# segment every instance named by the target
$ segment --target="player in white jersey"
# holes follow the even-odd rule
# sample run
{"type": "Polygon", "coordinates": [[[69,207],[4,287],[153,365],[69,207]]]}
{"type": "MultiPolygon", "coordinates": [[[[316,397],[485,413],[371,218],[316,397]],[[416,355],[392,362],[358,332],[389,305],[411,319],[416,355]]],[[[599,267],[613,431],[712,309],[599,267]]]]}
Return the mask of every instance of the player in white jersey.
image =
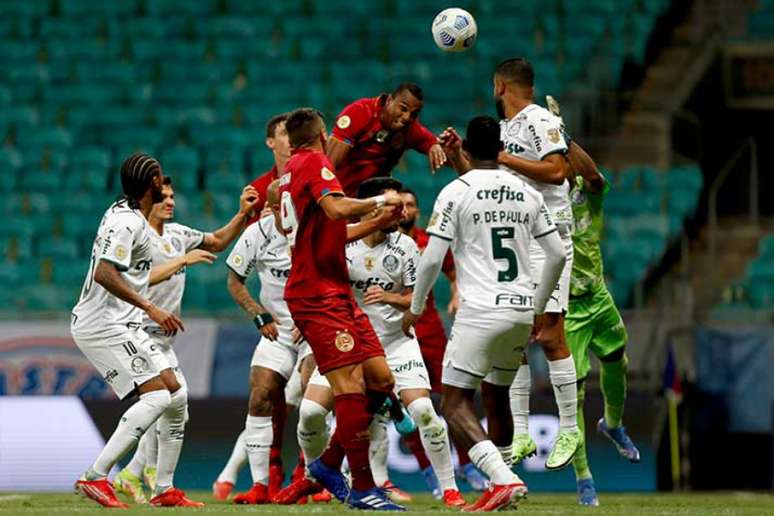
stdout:
{"type": "Polygon", "coordinates": [[[185,392],[158,348],[153,347],[149,336],[141,329],[143,313],[171,335],[184,328],[177,314],[156,305],[147,298],[152,265],[152,246],[147,219],[155,202],[161,201],[162,169],[158,161],[146,154],[134,154],[123,162],[120,174],[123,196],[106,211],[94,242],[90,265],[80,298],[72,312],[71,333],[77,345],[122,400],[138,393],[140,399],[124,413],[115,431],[94,463],[76,484],[76,491],[106,507],[128,507],[117,498],[107,476],[110,470],[126,452],[136,445],[143,433],[158,419],[159,443],[159,472],[156,492],[150,503],[155,506],[203,506],[187,499],[182,491],[171,486],[180,450],[178,436],[184,425],[186,401],[185,392]]]}
{"type": "MultiPolygon", "coordinates": [[[[562,120],[548,110],[533,103],[534,72],[530,63],[522,58],[513,58],[498,64],[494,75],[496,104],[501,120],[501,136],[505,149],[500,155],[500,164],[517,173],[543,194],[546,203],[557,225],[568,259],[556,288],[557,302],[549,302],[547,323],[552,329],[553,338],[543,346],[547,359],[560,417],[560,434],[545,464],[548,469],[560,469],[570,463],[579,445],[581,434],[577,428],[577,376],[570,352],[565,340],[564,321],[569,303],[569,292],[573,252],[572,231],[573,223],[569,192],[570,167],[566,158],[568,147],[564,137],[562,120]]],[[[511,392],[511,403],[515,429],[514,459],[517,463],[538,450],[528,433],[529,393],[531,382],[529,365],[525,362],[514,382],[511,392]]],[[[533,259],[534,277],[538,277],[544,261],[541,249],[534,244],[530,250],[533,259]]]]}
{"type": "MultiPolygon", "coordinates": [[[[148,298],[153,304],[180,316],[185,284],[187,267],[199,263],[211,263],[217,258],[212,252],[220,252],[227,248],[242,230],[258,199],[258,194],[252,186],[244,187],[240,200],[239,210],[228,224],[213,232],[207,233],[170,221],[174,217],[175,197],[171,179],[164,176],[162,191],[162,201],[154,205],[148,218],[153,266],[150,274],[148,298]]],[[[131,497],[138,503],[146,502],[141,479],[153,490],[155,483],[158,445],[156,428],[153,424],[143,436],[131,461],[113,480],[116,491],[131,497]]],[[[179,362],[173,347],[175,337],[145,315],[143,319],[143,330],[150,336],[151,344],[160,352],[180,383],[183,394],[187,392],[186,380],[179,368],[179,362]]],[[[183,430],[178,433],[178,442],[182,445],[183,430]]]]}
{"type": "MultiPolygon", "coordinates": [[[[419,255],[419,251],[414,240],[398,231],[398,220],[394,220],[390,226],[348,244],[346,251],[351,286],[358,305],[365,312],[385,350],[387,362],[395,378],[395,390],[419,431],[420,438],[439,481],[445,505],[458,508],[465,503],[455,482],[448,435],[432,404],[429,379],[416,337],[406,337],[401,328],[403,313],[410,305],[419,255]]],[[[299,443],[309,462],[321,454],[327,440],[325,417],[333,407],[333,393],[326,378],[316,371],[310,380],[308,390],[302,402],[298,430],[299,443]]],[[[365,180],[358,188],[358,198],[365,198],[391,191],[399,192],[403,187],[400,182],[387,176],[365,180]]],[[[384,455],[372,467],[376,484],[389,490],[391,484],[387,477],[386,464],[378,463],[387,459],[384,455]]],[[[370,430],[384,437],[384,426],[388,420],[387,416],[376,415],[370,430]]],[[[372,437],[371,455],[372,465],[378,444],[372,437]]],[[[377,217],[377,212],[363,217],[365,221],[377,217]]]]}
{"type": "Polygon", "coordinates": [[[473,169],[445,187],[438,196],[427,230],[430,240],[421,260],[411,307],[404,317],[403,328],[407,333],[423,310],[426,298],[441,269],[443,259],[450,247],[454,257],[460,303],[444,358],[442,411],[457,442],[466,447],[473,463],[490,478],[491,484],[478,501],[465,510],[489,511],[507,508],[516,504],[527,492],[526,486],[509,468],[513,430],[511,416],[507,413],[509,389],[519,367],[522,354],[534,320],[537,340],[544,339],[545,307],[566,260],[556,228],[540,193],[516,176],[498,169],[497,156],[502,148],[497,121],[490,117],[476,117],[468,124],[466,141],[461,144],[473,169]],[[529,246],[535,239],[546,253],[546,262],[537,290],[531,274],[529,246]],[[474,411],[473,395],[480,384],[489,430],[484,431],[474,411]]]}

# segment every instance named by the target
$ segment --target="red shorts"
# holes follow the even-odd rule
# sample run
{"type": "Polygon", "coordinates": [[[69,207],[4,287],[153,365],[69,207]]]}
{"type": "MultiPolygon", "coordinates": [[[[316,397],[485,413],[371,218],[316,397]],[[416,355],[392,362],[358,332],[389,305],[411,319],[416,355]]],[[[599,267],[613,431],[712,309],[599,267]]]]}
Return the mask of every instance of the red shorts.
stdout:
{"type": "Polygon", "coordinates": [[[415,331],[425,365],[428,372],[430,384],[433,392],[441,393],[441,379],[443,367],[443,359],[447,343],[447,339],[443,325],[437,311],[426,311],[419,319],[415,326],[415,331]]]}
{"type": "Polygon", "coordinates": [[[378,356],[384,356],[384,350],[367,317],[357,305],[352,295],[331,297],[290,299],[287,304],[294,323],[310,346],[321,374],[349,365],[361,363],[368,359],[378,356]]]}

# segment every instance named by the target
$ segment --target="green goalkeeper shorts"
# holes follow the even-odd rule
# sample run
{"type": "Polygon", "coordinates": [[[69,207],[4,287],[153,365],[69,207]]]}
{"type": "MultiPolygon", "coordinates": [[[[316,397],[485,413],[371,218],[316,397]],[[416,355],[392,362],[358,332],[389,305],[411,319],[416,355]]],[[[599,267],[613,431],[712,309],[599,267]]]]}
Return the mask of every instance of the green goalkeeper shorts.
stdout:
{"type": "Polygon", "coordinates": [[[565,322],[565,331],[567,344],[575,362],[577,376],[579,380],[586,377],[590,369],[589,351],[593,352],[598,358],[606,356],[618,350],[627,343],[627,333],[621,317],[612,297],[606,288],[602,286],[585,296],[570,299],[568,312],[565,322]]]}

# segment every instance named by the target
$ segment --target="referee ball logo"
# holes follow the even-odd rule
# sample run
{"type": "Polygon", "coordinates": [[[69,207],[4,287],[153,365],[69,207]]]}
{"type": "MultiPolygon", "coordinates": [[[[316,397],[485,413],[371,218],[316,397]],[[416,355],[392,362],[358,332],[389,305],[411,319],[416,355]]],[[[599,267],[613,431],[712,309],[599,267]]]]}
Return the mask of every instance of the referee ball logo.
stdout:
{"type": "Polygon", "coordinates": [[[128,251],[126,247],[122,245],[117,245],[114,251],[114,252],[115,257],[121,260],[125,259],[128,255],[128,251]]]}
{"type": "Polygon", "coordinates": [[[338,350],[342,352],[347,352],[351,351],[354,347],[354,340],[348,331],[344,330],[345,331],[337,331],[335,341],[335,345],[338,350]]]}
{"type": "Polygon", "coordinates": [[[321,172],[321,176],[324,180],[328,180],[328,181],[332,180],[336,177],[334,173],[329,169],[326,167],[322,167],[321,172]]]}

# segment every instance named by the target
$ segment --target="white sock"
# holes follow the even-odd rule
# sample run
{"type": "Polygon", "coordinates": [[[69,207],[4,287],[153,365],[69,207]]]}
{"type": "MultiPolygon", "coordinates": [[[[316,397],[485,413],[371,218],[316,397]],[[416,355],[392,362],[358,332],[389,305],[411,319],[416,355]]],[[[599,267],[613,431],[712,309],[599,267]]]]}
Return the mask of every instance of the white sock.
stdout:
{"type": "Polygon", "coordinates": [[[548,361],[550,380],[552,384],[558,409],[560,421],[560,430],[564,430],[577,431],[577,380],[574,362],[571,356],[563,359],[552,361],[548,361]]]}
{"type": "Polygon", "coordinates": [[[511,467],[513,460],[513,448],[512,444],[507,446],[496,446],[507,466],[511,467]]]}
{"type": "Polygon", "coordinates": [[[157,468],[158,458],[158,437],[157,422],[155,422],[146,432],[141,440],[140,445],[144,444],[145,466],[150,467],[157,468]]]}
{"type": "Polygon", "coordinates": [[[245,444],[252,477],[254,483],[259,483],[267,486],[269,478],[269,466],[270,452],[273,436],[272,420],[271,416],[253,416],[247,415],[246,422],[245,444]]]}
{"type": "Polygon", "coordinates": [[[139,400],[126,411],[121,418],[114,432],[91,468],[89,476],[100,478],[106,477],[111,468],[133,447],[137,444],[142,435],[150,426],[170,405],[171,399],[169,391],[165,390],[158,390],[142,394],[139,400]]]}
{"type": "Polygon", "coordinates": [[[322,453],[327,445],[329,438],[326,417],[329,412],[325,407],[311,400],[303,399],[299,409],[299,422],[297,428],[297,435],[298,443],[305,456],[306,464],[309,464],[318,458],[322,453]]]}
{"type": "Polygon", "coordinates": [[[158,420],[157,424],[158,434],[158,450],[157,483],[155,493],[159,494],[173,486],[173,480],[183,443],[186,415],[187,399],[187,388],[183,386],[171,394],[171,403],[158,420]]]}
{"type": "Polygon", "coordinates": [[[421,441],[437,477],[439,481],[439,485],[442,492],[450,489],[458,490],[455,479],[448,434],[444,425],[435,411],[430,398],[417,398],[407,408],[408,412],[418,427],[421,441]]]}
{"type": "Polygon", "coordinates": [[[369,460],[374,481],[377,486],[383,486],[389,479],[387,465],[387,459],[389,444],[387,429],[387,423],[389,420],[389,416],[377,413],[374,417],[369,429],[370,433],[369,456],[369,460]]]}
{"type": "Polygon", "coordinates": [[[128,470],[134,477],[142,478],[142,474],[146,463],[146,457],[145,453],[146,447],[146,442],[150,436],[150,435],[155,434],[155,423],[144,433],[139,442],[132,458],[124,469],[128,470]]]}
{"type": "Polygon", "coordinates": [[[493,443],[489,439],[476,444],[469,449],[468,453],[473,464],[481,471],[488,476],[493,484],[500,485],[512,484],[521,482],[518,476],[510,470],[503,460],[500,453],[493,443]]]}
{"type": "Polygon", "coordinates": [[[240,470],[247,462],[247,453],[245,445],[245,438],[246,430],[243,430],[239,435],[235,443],[234,448],[230,457],[217,479],[218,482],[229,482],[235,485],[240,470]]]}
{"type": "Polygon", "coordinates": [[[528,434],[529,409],[531,382],[531,372],[528,364],[522,364],[519,368],[510,389],[510,401],[514,427],[514,435],[524,434],[528,434]]]}

